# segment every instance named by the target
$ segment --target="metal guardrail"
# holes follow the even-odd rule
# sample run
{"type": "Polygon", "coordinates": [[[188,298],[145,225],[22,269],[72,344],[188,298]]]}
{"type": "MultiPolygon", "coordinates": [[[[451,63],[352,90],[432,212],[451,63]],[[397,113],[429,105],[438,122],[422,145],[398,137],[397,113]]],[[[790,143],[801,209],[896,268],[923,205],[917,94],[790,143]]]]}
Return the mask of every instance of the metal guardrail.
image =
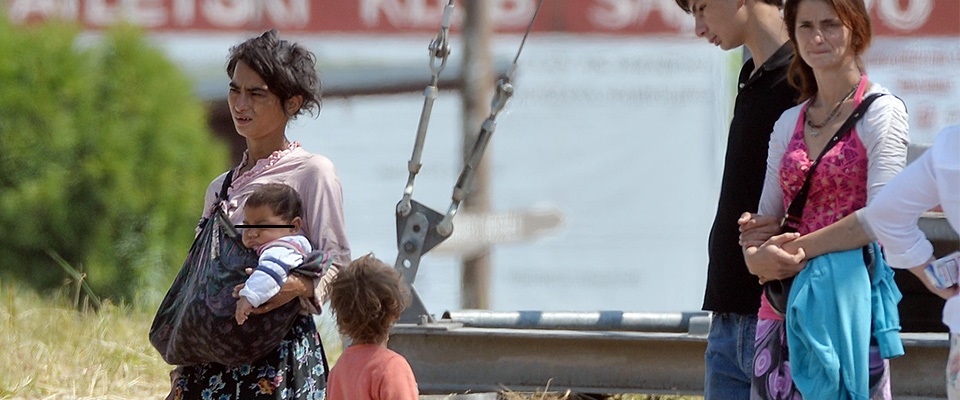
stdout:
{"type": "Polygon", "coordinates": [[[952,229],[947,221],[943,212],[924,212],[917,224],[934,246],[936,253],[948,253],[960,249],[960,235],[952,229]]]}
{"type": "Polygon", "coordinates": [[[618,311],[574,312],[521,311],[509,312],[482,310],[445,311],[440,319],[463,324],[464,327],[485,328],[534,329],[593,331],[624,331],[674,333],[688,333],[692,335],[707,335],[710,324],[710,313],[705,311],[672,313],[632,312],[618,311]]]}
{"type": "MultiPolygon", "coordinates": [[[[413,368],[422,394],[513,391],[522,392],[548,389],[559,392],[569,390],[580,393],[702,394],[706,337],[709,330],[709,314],[704,312],[666,313],[644,313],[617,311],[604,311],[587,313],[530,311],[504,312],[464,310],[445,312],[440,322],[420,324],[397,324],[391,333],[389,347],[405,356],[413,368]]],[[[949,353],[949,342],[947,333],[911,333],[901,333],[906,352],[904,356],[891,360],[892,391],[896,399],[945,399],[944,367],[949,353]]],[[[941,256],[960,248],[960,237],[947,223],[942,213],[924,213],[919,225],[934,245],[936,255],[941,256]]],[[[920,288],[921,293],[906,293],[900,308],[902,319],[924,313],[923,322],[939,327],[939,309],[943,301],[920,288]]],[[[914,158],[920,152],[912,148],[914,158]]]]}
{"type": "MultiPolygon", "coordinates": [[[[593,393],[702,394],[707,331],[700,329],[700,318],[710,318],[700,313],[634,313],[615,311],[592,313],[495,312],[451,311],[446,314],[464,321],[443,320],[428,324],[397,324],[391,333],[389,347],[405,356],[412,366],[422,394],[439,394],[511,390],[520,392],[543,390],[593,393]],[[624,326],[649,329],[661,332],[595,330],[601,326],[624,326]],[[612,322],[611,315],[625,315],[626,324],[612,322]],[[541,325],[551,329],[531,329],[541,325]],[[582,322],[581,329],[570,330],[582,322]],[[702,333],[689,333],[691,329],[702,333]]],[[[912,396],[935,399],[944,397],[944,368],[950,348],[946,333],[903,333],[906,356],[892,360],[893,391],[896,398],[912,396]]]]}

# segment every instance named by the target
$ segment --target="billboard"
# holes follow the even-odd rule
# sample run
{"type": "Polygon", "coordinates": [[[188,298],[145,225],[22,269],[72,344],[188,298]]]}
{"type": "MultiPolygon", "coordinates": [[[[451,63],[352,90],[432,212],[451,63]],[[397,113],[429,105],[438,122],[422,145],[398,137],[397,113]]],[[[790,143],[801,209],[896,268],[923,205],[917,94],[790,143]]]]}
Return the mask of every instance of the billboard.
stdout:
{"type": "MultiPolygon", "coordinates": [[[[97,29],[124,21],[156,31],[229,31],[262,30],[275,27],[282,31],[306,34],[332,32],[361,33],[387,33],[433,31],[437,29],[446,1],[436,0],[1,0],[10,19],[16,23],[28,23],[56,19],[79,23],[90,29],[97,29]]],[[[543,2],[543,7],[534,27],[536,31],[630,35],[687,32],[692,31],[692,19],[677,6],[674,0],[581,0],[571,1],[549,0],[543,2]]],[[[873,16],[877,36],[957,36],[960,32],[960,2],[939,0],[865,0],[873,16]]],[[[522,32],[535,11],[538,0],[483,0],[491,3],[493,21],[499,32],[522,32]]]]}

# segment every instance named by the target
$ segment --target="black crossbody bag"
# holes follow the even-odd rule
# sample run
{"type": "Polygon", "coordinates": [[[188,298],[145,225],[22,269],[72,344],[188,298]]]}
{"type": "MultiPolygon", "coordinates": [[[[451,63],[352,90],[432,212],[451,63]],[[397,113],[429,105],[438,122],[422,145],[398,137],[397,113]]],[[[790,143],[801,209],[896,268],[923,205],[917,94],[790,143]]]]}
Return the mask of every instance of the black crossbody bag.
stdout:
{"type": "MultiPolygon", "coordinates": [[[[149,339],[165,361],[172,365],[190,365],[208,363],[235,365],[251,363],[271,353],[286,336],[299,316],[300,305],[298,301],[290,301],[265,314],[252,314],[242,326],[235,321],[236,299],[232,296],[233,288],[247,280],[245,267],[257,267],[258,259],[256,252],[243,246],[240,235],[224,212],[220,203],[226,201],[233,174],[232,169],[225,177],[214,212],[201,224],[201,232],[196,238],[180,270],[159,307],[149,331],[149,339]]],[[[302,264],[290,270],[291,274],[298,273],[311,278],[319,278],[332,262],[331,254],[320,250],[314,250],[304,255],[302,264]]],[[[326,372],[326,355],[322,355],[326,372]]]]}
{"type": "MultiPolygon", "coordinates": [[[[804,183],[790,204],[780,224],[781,233],[792,232],[797,232],[799,227],[813,175],[823,156],[832,149],[836,143],[845,136],[862,117],[873,101],[885,94],[875,93],[863,99],[863,100],[833,136],[807,171],[804,183]]],[[[790,277],[782,280],[776,280],[765,283],[763,287],[764,294],[773,309],[781,316],[786,314],[788,297],[794,278],[790,277]]]]}

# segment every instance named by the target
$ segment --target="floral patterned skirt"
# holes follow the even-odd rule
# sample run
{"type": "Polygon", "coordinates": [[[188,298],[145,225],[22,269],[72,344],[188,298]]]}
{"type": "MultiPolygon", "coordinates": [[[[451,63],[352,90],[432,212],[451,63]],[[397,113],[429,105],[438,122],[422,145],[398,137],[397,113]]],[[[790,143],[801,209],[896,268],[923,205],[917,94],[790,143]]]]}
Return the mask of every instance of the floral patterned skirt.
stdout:
{"type": "MultiPolygon", "coordinates": [[[[758,322],[756,333],[756,350],[754,358],[754,374],[751,385],[751,400],[802,400],[802,395],[793,384],[789,359],[785,321],[760,318],[758,322]]],[[[869,384],[870,400],[885,400],[892,399],[889,374],[889,363],[880,356],[880,352],[877,346],[871,345],[869,349],[869,384]]]]}
{"type": "Polygon", "coordinates": [[[175,384],[173,399],[233,400],[274,399],[321,400],[325,398],[326,374],[323,347],[312,316],[303,316],[295,322],[293,327],[274,352],[251,364],[232,366],[211,363],[188,366],[179,368],[180,377],[175,384]]]}

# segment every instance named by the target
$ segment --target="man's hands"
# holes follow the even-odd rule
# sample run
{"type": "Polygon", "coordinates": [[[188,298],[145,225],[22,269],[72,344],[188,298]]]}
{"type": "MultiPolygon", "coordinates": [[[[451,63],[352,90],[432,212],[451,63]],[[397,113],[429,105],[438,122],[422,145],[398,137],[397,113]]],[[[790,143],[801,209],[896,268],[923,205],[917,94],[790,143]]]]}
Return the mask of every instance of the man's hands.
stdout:
{"type": "Polygon", "coordinates": [[[739,243],[743,247],[759,246],[773,236],[780,233],[780,221],[778,218],[745,212],[741,216],[738,220],[740,235],[739,243]]]}

